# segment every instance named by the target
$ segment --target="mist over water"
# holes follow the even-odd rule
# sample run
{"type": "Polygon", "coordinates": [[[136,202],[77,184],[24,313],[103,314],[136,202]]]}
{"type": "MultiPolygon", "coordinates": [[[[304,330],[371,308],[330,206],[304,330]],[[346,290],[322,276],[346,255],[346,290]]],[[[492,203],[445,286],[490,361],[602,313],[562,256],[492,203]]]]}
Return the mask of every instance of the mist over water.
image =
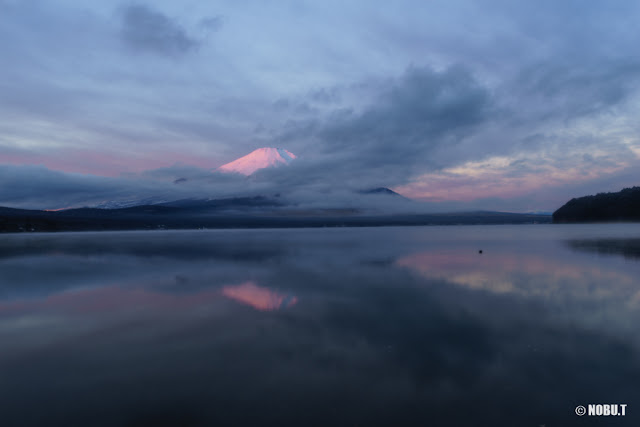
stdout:
{"type": "Polygon", "coordinates": [[[638,425],[640,406],[640,260],[638,248],[640,225],[526,225],[327,229],[31,234],[4,235],[0,243],[0,424],[9,426],[72,425],[102,426],[317,425],[551,426],[638,425]],[[626,417],[578,417],[574,407],[591,403],[628,403],[626,417]]]}

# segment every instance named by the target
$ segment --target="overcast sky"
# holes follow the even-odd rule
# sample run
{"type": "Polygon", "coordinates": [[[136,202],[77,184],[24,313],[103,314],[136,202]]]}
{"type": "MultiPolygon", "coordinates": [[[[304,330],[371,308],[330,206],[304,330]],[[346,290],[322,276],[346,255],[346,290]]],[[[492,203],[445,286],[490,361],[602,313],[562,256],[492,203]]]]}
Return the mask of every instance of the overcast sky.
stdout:
{"type": "MultiPolygon", "coordinates": [[[[0,0],[0,205],[57,208],[90,201],[143,196],[176,190],[172,180],[189,176],[208,197],[273,190],[300,195],[385,186],[440,208],[552,211],[573,197],[640,184],[639,96],[640,60],[638,53],[640,3],[633,1],[380,1],[374,0],[324,1],[215,1],[81,2],[66,0],[0,0]],[[263,173],[251,181],[209,176],[209,170],[266,145],[285,148],[300,157],[291,167],[263,173]]],[[[184,185],[178,192],[196,196],[196,186],[184,185]]]]}

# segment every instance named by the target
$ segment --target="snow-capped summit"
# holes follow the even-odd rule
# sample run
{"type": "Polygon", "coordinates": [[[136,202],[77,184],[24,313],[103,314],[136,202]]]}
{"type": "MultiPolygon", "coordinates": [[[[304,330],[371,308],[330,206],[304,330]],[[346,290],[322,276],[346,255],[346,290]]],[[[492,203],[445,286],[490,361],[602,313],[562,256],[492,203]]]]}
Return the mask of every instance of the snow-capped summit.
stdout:
{"type": "Polygon", "coordinates": [[[297,157],[293,154],[285,149],[279,148],[266,147],[257,149],[245,156],[219,167],[216,171],[227,172],[234,172],[249,176],[259,169],[282,166],[290,164],[297,157]]]}

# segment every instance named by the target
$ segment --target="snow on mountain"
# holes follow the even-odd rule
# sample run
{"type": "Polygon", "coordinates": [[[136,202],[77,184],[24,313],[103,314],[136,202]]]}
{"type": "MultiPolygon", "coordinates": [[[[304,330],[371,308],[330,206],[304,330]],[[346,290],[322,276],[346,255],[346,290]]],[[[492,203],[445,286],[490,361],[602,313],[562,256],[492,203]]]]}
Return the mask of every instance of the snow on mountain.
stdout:
{"type": "Polygon", "coordinates": [[[297,157],[286,149],[267,147],[257,149],[245,156],[219,167],[216,171],[225,172],[233,172],[242,174],[247,176],[252,174],[256,171],[264,168],[277,167],[290,164],[297,157]]]}

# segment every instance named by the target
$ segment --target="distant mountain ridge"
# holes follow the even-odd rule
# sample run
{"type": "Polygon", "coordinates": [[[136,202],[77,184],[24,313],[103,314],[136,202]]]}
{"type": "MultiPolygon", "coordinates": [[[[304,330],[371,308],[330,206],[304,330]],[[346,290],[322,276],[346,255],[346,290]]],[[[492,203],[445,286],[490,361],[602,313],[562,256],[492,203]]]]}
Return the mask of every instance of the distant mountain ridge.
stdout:
{"type": "Polygon", "coordinates": [[[550,222],[550,217],[541,215],[518,214],[499,212],[464,212],[444,214],[389,214],[373,215],[360,212],[330,209],[309,211],[303,210],[279,210],[280,207],[271,200],[258,197],[212,200],[207,204],[191,205],[187,202],[172,206],[164,205],[144,205],[121,209],[105,209],[85,208],[56,211],[27,210],[0,207],[0,232],[96,231],[101,230],[147,230],[170,229],[233,228],[275,228],[330,227],[395,226],[480,224],[517,224],[550,222]]]}
{"type": "Polygon", "coordinates": [[[629,221],[640,221],[640,187],[624,188],[621,192],[609,193],[604,193],[572,199],[553,213],[553,223],[592,222],[629,221]]]}
{"type": "Polygon", "coordinates": [[[166,198],[161,198],[150,197],[146,198],[133,199],[121,200],[109,200],[101,202],[97,204],[92,205],[88,206],[92,208],[103,209],[120,209],[133,207],[143,205],[154,205],[163,203],[167,202],[166,198]]]}

